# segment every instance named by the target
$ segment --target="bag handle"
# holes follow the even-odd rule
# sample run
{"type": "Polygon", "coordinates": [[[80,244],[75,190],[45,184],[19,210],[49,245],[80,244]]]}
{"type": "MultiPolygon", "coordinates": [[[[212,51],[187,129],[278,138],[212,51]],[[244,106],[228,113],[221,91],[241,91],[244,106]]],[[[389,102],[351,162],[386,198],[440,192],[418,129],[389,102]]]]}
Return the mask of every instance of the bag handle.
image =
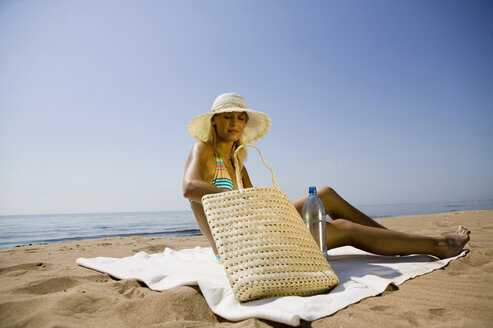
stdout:
{"type": "Polygon", "coordinates": [[[239,190],[243,190],[244,189],[243,184],[239,185],[240,175],[239,164],[237,156],[238,151],[242,148],[247,146],[255,148],[259,153],[264,164],[270,171],[272,175],[272,181],[275,188],[279,189],[277,185],[274,173],[270,166],[268,165],[264,159],[262,154],[259,148],[258,148],[252,144],[244,144],[246,145],[242,145],[237,148],[234,154],[234,159],[235,169],[236,179],[239,190]]]}

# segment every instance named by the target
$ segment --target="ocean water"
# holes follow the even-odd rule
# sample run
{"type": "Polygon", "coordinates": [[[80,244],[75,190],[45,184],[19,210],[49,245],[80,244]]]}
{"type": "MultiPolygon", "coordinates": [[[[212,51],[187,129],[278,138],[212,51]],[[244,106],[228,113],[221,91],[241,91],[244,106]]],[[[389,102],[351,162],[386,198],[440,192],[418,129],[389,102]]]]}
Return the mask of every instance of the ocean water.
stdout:
{"type": "MultiPolygon", "coordinates": [[[[108,237],[116,237],[137,235],[148,236],[192,236],[201,234],[191,211],[161,211],[157,212],[98,213],[64,214],[20,215],[0,216],[0,248],[12,247],[19,245],[57,242],[62,241],[108,237]]],[[[482,210],[493,209],[493,199],[489,200],[452,202],[441,202],[369,205],[356,205],[356,207],[374,219],[386,217],[412,215],[471,210],[482,210]]]]}
{"type": "Polygon", "coordinates": [[[459,201],[424,202],[420,203],[383,204],[373,205],[365,205],[355,206],[369,216],[375,219],[386,217],[403,216],[413,215],[430,214],[446,212],[464,211],[473,210],[489,210],[493,209],[493,199],[489,199],[485,200],[459,201]]]}
{"type": "Polygon", "coordinates": [[[17,245],[58,242],[63,241],[109,237],[140,235],[145,236],[165,236],[169,235],[178,236],[182,235],[191,236],[201,234],[191,211],[163,211],[161,212],[142,212],[106,213],[57,214],[25,215],[0,216],[0,248],[12,247],[17,245]]]}

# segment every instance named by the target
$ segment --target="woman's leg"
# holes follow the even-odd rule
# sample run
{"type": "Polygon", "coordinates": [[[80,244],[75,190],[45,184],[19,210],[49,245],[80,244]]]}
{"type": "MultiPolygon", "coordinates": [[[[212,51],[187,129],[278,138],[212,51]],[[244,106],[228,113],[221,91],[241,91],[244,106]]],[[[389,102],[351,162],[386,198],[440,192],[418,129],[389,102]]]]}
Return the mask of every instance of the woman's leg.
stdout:
{"type": "Polygon", "coordinates": [[[445,258],[457,255],[469,240],[470,231],[461,226],[456,233],[444,236],[432,237],[399,232],[387,229],[366,226],[342,219],[327,222],[326,231],[327,249],[349,245],[375,254],[386,255],[430,254],[441,258],[445,258]]]}
{"type": "MultiPolygon", "coordinates": [[[[317,193],[323,204],[326,214],[330,216],[334,220],[342,218],[366,226],[380,228],[386,228],[365,214],[354,207],[340,196],[330,187],[325,186],[318,189],[317,193]]],[[[301,215],[303,206],[308,194],[302,197],[292,202],[301,215]]]]}

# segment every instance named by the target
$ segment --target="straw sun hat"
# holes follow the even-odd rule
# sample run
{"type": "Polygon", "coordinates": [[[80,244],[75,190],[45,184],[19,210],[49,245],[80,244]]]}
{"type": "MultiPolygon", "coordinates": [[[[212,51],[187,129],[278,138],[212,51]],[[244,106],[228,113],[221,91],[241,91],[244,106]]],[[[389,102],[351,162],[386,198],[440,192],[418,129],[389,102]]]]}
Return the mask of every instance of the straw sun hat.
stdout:
{"type": "Polygon", "coordinates": [[[248,116],[248,120],[243,130],[242,138],[244,143],[250,143],[258,140],[267,134],[271,125],[271,121],[267,114],[247,108],[244,98],[237,94],[233,93],[226,93],[217,97],[214,102],[211,111],[208,113],[199,115],[190,121],[188,125],[188,130],[192,137],[199,141],[206,142],[209,136],[209,132],[211,128],[211,118],[216,114],[228,112],[246,112],[248,116]]]}

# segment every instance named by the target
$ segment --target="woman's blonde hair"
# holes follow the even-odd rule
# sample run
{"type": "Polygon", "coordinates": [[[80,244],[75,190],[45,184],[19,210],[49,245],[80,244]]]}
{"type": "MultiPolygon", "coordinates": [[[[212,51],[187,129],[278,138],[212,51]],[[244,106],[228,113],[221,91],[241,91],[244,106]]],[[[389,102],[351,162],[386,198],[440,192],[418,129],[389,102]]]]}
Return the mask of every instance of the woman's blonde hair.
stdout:
{"type": "MultiPolygon", "coordinates": [[[[209,131],[209,135],[206,142],[215,150],[215,146],[217,135],[216,137],[216,132],[215,128],[211,123],[211,127],[209,131]]],[[[240,171],[242,170],[243,166],[243,164],[246,160],[247,156],[247,152],[246,147],[244,147],[238,151],[238,160],[240,167],[239,166],[240,171]]],[[[244,144],[243,139],[241,136],[234,144],[234,150],[233,152],[240,146],[244,144]]],[[[211,119],[212,121],[212,116],[211,119]]]]}

